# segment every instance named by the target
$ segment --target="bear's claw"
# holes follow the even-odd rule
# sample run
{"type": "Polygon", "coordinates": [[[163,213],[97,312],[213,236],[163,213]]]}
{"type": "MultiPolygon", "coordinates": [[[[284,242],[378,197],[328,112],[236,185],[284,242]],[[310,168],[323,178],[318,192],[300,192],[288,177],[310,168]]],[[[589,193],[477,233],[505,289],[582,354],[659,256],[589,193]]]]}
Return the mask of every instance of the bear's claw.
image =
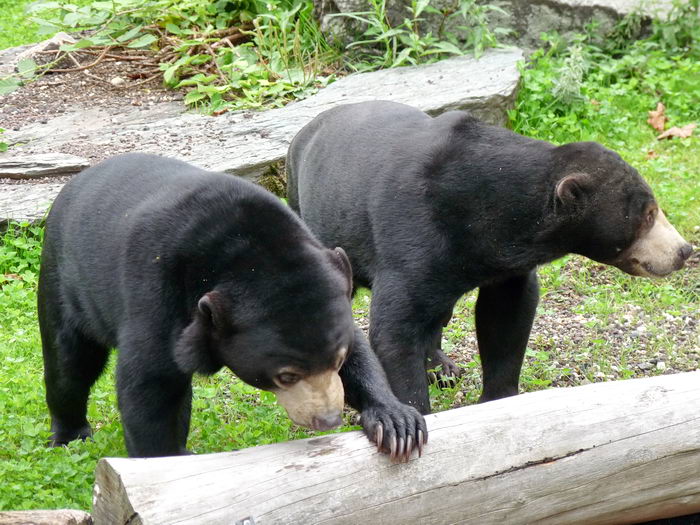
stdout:
{"type": "Polygon", "coordinates": [[[426,364],[426,368],[428,372],[429,381],[442,389],[447,388],[453,388],[456,384],[456,379],[460,377],[462,373],[462,369],[453,361],[440,349],[435,349],[432,356],[428,360],[426,364]]]}
{"type": "Polygon", "coordinates": [[[422,454],[424,445],[427,441],[427,428],[424,420],[420,413],[412,407],[397,402],[395,404],[370,407],[362,412],[360,421],[370,441],[376,443],[378,452],[388,454],[392,461],[403,462],[408,462],[413,452],[417,451],[419,458],[422,454]]]}

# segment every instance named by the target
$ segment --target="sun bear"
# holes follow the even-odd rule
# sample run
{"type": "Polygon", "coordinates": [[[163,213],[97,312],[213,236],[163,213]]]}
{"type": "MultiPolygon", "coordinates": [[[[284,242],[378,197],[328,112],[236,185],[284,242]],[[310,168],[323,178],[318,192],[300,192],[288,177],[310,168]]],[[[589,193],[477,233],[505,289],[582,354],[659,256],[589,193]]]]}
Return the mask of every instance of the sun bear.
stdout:
{"type": "Polygon", "coordinates": [[[326,430],[340,425],[344,399],[359,411],[366,435],[393,458],[405,460],[428,439],[424,419],[415,409],[400,403],[392,393],[381,366],[360,330],[353,323],[351,309],[352,271],[343,249],[327,249],[320,244],[294,213],[274,195],[251,183],[230,175],[204,171],[180,161],[145,154],[128,154],[109,159],[77,175],[61,190],[47,218],[39,281],[38,308],[45,369],[46,397],[51,416],[52,445],[60,445],[92,433],[85,415],[90,388],[104,369],[111,348],[118,348],[116,377],[118,400],[129,456],[159,456],[185,453],[190,421],[193,373],[211,374],[225,366],[250,385],[274,392],[294,422],[313,429],[326,430]]]}
{"type": "Polygon", "coordinates": [[[371,288],[370,343],[379,356],[396,397],[426,413],[430,411],[425,369],[439,365],[450,376],[459,370],[440,350],[442,327],[450,320],[455,303],[465,292],[479,288],[475,312],[476,331],[483,374],[482,402],[517,394],[520,370],[538,302],[537,266],[574,252],[634,275],[660,277],[680,268],[693,250],[666,219],[646,182],[618,154],[592,141],[557,146],[484,123],[462,111],[451,111],[434,118],[417,109],[393,102],[377,101],[344,105],[322,112],[293,138],[287,158],[288,201],[325,246],[342,246],[351,260],[356,285],[371,288]]]}

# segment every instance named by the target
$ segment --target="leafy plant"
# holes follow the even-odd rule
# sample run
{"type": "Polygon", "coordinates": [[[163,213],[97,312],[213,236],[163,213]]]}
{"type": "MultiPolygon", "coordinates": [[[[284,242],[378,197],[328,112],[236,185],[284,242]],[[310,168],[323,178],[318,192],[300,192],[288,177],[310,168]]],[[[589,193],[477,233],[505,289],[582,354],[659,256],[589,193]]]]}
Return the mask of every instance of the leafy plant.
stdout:
{"type": "MultiPolygon", "coordinates": [[[[164,78],[167,84],[175,88],[194,86],[185,98],[186,102],[193,104],[207,103],[211,111],[243,107],[265,107],[282,105],[291,99],[301,98],[333,80],[333,75],[323,75],[321,71],[325,64],[334,57],[334,50],[327,45],[311,16],[311,4],[298,3],[288,9],[281,5],[277,10],[262,14],[252,21],[252,29],[244,32],[251,40],[236,46],[221,48],[214,58],[215,74],[196,73],[196,67],[209,61],[209,56],[201,54],[187,53],[165,69],[164,78]]],[[[186,42],[183,47],[190,45],[186,42]]]]}
{"type": "MultiPolygon", "coordinates": [[[[9,147],[7,143],[2,140],[0,140],[0,153],[3,152],[7,151],[8,147],[9,147]]],[[[4,133],[5,130],[2,128],[0,128],[0,135],[4,133]]]]}
{"type": "MultiPolygon", "coordinates": [[[[60,30],[72,32],[85,31],[87,35],[74,44],[64,44],[52,63],[41,67],[41,71],[69,71],[93,67],[104,60],[116,60],[123,57],[113,55],[114,50],[121,49],[128,53],[127,60],[157,61],[157,67],[146,70],[143,82],[161,76],[168,87],[188,89],[185,102],[215,111],[241,107],[257,107],[282,104],[286,101],[306,94],[334,79],[331,74],[319,74],[333,60],[335,51],[325,42],[312,16],[312,3],[304,0],[272,0],[264,4],[261,0],[234,1],[230,0],[146,0],[110,0],[81,5],[51,1],[39,1],[29,8],[41,32],[50,33],[60,30]],[[54,63],[67,56],[75,63],[75,68],[53,69],[54,63]]],[[[20,78],[0,79],[0,90],[10,91],[21,85],[20,78]]]]}
{"type": "Polygon", "coordinates": [[[410,6],[405,6],[409,14],[400,23],[391,25],[387,11],[386,0],[368,0],[371,10],[362,12],[343,13],[330,16],[349,18],[356,21],[364,29],[361,35],[347,46],[347,50],[354,52],[350,56],[351,68],[364,70],[435,61],[450,55],[461,55],[470,47],[478,57],[486,48],[497,45],[496,33],[503,30],[490,31],[487,15],[489,11],[503,11],[496,6],[478,4],[472,0],[460,0],[440,10],[431,5],[431,0],[412,0],[410,6]],[[428,16],[440,17],[439,31],[436,35],[429,31],[423,31],[428,16]],[[461,41],[448,27],[456,28],[466,37],[466,41],[461,41]]]}

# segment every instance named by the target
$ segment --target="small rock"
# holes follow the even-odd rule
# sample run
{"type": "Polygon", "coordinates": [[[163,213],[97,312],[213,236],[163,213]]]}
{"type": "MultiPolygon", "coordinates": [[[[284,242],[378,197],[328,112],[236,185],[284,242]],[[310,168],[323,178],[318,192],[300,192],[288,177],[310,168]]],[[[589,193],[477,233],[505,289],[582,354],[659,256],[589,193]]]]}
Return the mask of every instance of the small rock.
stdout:
{"type": "Polygon", "coordinates": [[[666,369],[666,365],[664,361],[658,361],[656,364],[656,369],[660,371],[664,371],[666,369]]]}
{"type": "Polygon", "coordinates": [[[110,82],[113,86],[118,87],[122,86],[127,82],[123,78],[116,76],[111,79],[110,82]]]}

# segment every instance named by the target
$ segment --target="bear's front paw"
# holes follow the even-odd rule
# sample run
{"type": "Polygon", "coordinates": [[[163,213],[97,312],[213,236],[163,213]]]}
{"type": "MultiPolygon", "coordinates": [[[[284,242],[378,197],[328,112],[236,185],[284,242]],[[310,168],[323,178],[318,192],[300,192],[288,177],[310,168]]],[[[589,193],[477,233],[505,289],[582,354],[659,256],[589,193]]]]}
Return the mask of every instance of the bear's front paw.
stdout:
{"type": "Polygon", "coordinates": [[[418,457],[422,456],[423,446],[427,443],[428,435],[426,424],[422,415],[414,408],[396,401],[396,403],[373,406],[366,409],[361,413],[360,422],[369,440],[375,443],[379,452],[383,452],[389,454],[392,461],[407,462],[415,449],[418,451],[418,457]]]}

